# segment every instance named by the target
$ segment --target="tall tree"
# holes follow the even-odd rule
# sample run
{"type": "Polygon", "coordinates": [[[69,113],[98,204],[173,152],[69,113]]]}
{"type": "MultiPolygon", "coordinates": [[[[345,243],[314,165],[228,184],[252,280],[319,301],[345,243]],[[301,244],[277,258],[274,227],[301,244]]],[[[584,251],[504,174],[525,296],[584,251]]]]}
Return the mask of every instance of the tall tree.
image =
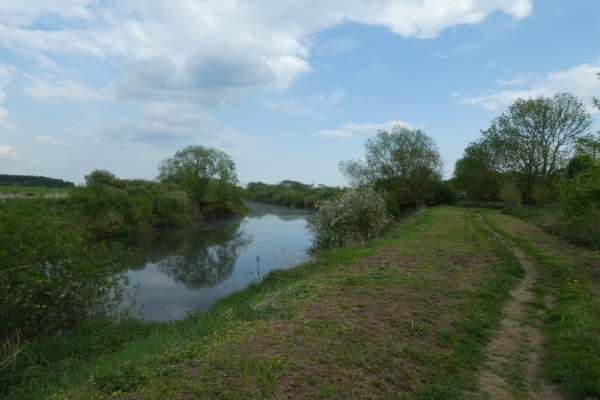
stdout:
{"type": "Polygon", "coordinates": [[[511,176],[521,188],[527,199],[534,185],[541,183],[551,186],[555,183],[559,172],[565,168],[573,153],[573,143],[590,128],[592,121],[583,104],[571,93],[560,93],[550,98],[540,96],[534,99],[519,99],[512,103],[505,112],[492,121],[490,128],[482,132],[484,138],[494,153],[497,171],[511,176]]]}
{"type": "MultiPolygon", "coordinates": [[[[192,197],[199,208],[200,212],[204,212],[209,207],[213,208],[225,203],[232,203],[233,208],[244,207],[239,196],[235,195],[234,189],[238,182],[235,165],[231,157],[218,149],[196,145],[191,145],[181,150],[176,152],[174,156],[164,160],[159,165],[158,179],[162,181],[172,181],[181,185],[192,197]]],[[[222,212],[229,213],[225,210],[215,209],[211,212],[222,212]]]]}
{"type": "Polygon", "coordinates": [[[400,203],[421,205],[427,201],[432,195],[433,186],[441,180],[443,166],[444,164],[435,142],[420,129],[410,129],[397,124],[389,131],[379,130],[377,134],[366,141],[365,146],[365,160],[344,160],[339,163],[340,171],[352,185],[356,186],[368,183],[381,183],[400,203]]]}

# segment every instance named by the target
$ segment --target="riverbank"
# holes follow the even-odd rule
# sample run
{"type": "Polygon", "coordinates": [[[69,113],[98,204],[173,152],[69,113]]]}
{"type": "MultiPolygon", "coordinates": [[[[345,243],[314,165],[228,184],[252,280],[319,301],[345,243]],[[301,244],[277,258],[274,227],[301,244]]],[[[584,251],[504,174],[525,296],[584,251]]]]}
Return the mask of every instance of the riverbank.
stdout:
{"type": "MultiPolygon", "coordinates": [[[[485,228],[477,216],[478,210],[439,206],[406,219],[386,236],[361,247],[350,247],[323,253],[310,262],[285,270],[274,270],[261,281],[216,302],[206,314],[198,313],[173,323],[153,323],[130,320],[114,325],[86,325],[56,346],[52,360],[29,367],[27,382],[11,398],[101,398],[108,395],[127,398],[481,398],[487,393],[480,379],[489,358],[488,344],[501,328],[503,308],[511,297],[508,291],[517,288],[525,271],[507,244],[485,228]]],[[[550,346],[563,333],[547,328],[557,321],[555,311],[549,311],[546,317],[527,316],[544,334],[543,350],[553,350],[553,357],[541,356],[541,369],[547,377],[560,356],[569,355],[567,346],[550,346]]],[[[512,399],[530,395],[525,373],[514,367],[504,379],[504,389],[512,399]]],[[[545,271],[547,259],[535,258],[541,279],[534,288],[536,295],[564,288],[554,286],[562,277],[545,271]]],[[[501,233],[514,219],[489,210],[479,210],[488,224],[501,233]]],[[[556,293],[556,306],[575,303],[588,322],[594,302],[588,307],[556,293]]],[[[594,371],[594,363],[576,384],[581,389],[594,371]]],[[[528,310],[542,307],[537,297],[528,304],[528,310]]],[[[585,277],[586,286],[598,288],[598,282],[585,277]]],[[[569,324],[578,321],[573,312],[566,317],[569,324]]],[[[563,381],[562,390],[576,391],[563,381]]],[[[578,284],[586,272],[577,270],[578,284]]],[[[595,325],[591,324],[585,334],[592,335],[595,325]]],[[[587,395],[594,394],[588,381],[587,395]]]]}

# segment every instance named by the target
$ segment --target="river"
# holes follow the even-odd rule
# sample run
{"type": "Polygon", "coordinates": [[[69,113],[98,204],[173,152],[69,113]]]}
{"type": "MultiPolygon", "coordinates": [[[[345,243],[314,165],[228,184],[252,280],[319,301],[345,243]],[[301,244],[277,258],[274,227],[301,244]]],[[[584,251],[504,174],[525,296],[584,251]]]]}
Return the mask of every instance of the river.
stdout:
{"type": "Polygon", "coordinates": [[[216,300],[244,287],[272,269],[296,265],[306,257],[305,251],[311,244],[311,238],[305,228],[306,222],[314,212],[277,205],[246,202],[250,209],[247,215],[240,217],[210,219],[191,226],[155,229],[150,232],[129,236],[120,240],[132,253],[132,261],[127,274],[132,284],[140,284],[136,298],[139,305],[143,305],[142,313],[146,319],[162,321],[184,317],[187,311],[209,308],[216,300]]]}

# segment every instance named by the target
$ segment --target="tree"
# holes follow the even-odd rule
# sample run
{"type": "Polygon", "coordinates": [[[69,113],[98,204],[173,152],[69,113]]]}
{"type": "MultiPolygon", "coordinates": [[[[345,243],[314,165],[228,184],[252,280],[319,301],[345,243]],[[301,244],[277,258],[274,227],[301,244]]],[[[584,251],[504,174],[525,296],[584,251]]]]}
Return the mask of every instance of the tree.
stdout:
{"type": "Polygon", "coordinates": [[[174,156],[164,160],[160,163],[158,168],[159,172],[158,179],[162,181],[171,181],[177,183],[188,192],[201,212],[225,214],[237,213],[245,209],[242,201],[234,189],[238,182],[235,165],[231,157],[218,149],[196,145],[191,145],[181,150],[176,152],[174,156]]]}
{"type": "Polygon", "coordinates": [[[479,140],[469,144],[464,151],[463,157],[456,161],[453,180],[455,187],[460,190],[464,190],[470,199],[485,201],[498,201],[503,181],[502,175],[496,169],[496,165],[493,152],[488,141],[483,140],[479,140]]]}
{"type": "Polygon", "coordinates": [[[492,151],[496,171],[507,175],[518,184],[526,199],[530,199],[530,193],[534,185],[542,182],[550,187],[555,185],[559,172],[565,168],[573,152],[573,145],[577,138],[588,130],[592,121],[584,106],[574,95],[567,93],[560,93],[550,98],[540,96],[534,99],[518,99],[510,105],[508,110],[492,121],[490,128],[482,132],[486,144],[492,151]]]}
{"type": "Polygon", "coordinates": [[[435,184],[441,180],[443,164],[439,151],[435,142],[420,129],[411,129],[395,124],[390,131],[380,130],[375,136],[368,139],[365,144],[366,154],[366,160],[345,160],[340,162],[339,169],[353,187],[369,183],[375,183],[389,191],[399,203],[407,205],[422,205],[432,198],[432,191],[435,184]]]}

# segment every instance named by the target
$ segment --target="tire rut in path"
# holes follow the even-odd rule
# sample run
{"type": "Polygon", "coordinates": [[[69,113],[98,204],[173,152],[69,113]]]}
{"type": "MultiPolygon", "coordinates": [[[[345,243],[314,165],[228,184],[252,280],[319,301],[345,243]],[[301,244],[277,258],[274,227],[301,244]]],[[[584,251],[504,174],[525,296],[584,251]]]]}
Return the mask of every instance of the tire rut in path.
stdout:
{"type": "MultiPolygon", "coordinates": [[[[545,400],[562,400],[563,398],[555,387],[539,378],[543,337],[537,328],[521,323],[525,315],[525,302],[532,300],[534,296],[530,289],[536,282],[539,274],[534,264],[527,260],[524,252],[515,244],[495,232],[487,226],[479,214],[477,214],[480,223],[497,237],[506,242],[523,267],[524,275],[518,286],[511,291],[512,299],[507,302],[503,309],[504,316],[501,322],[501,328],[492,339],[486,348],[487,360],[485,369],[478,374],[478,381],[481,389],[493,399],[504,400],[511,400],[515,399],[510,389],[510,385],[506,379],[511,373],[520,373],[517,369],[521,368],[528,393],[527,398],[545,400]]],[[[547,303],[551,303],[551,299],[547,299],[547,303]]]]}

